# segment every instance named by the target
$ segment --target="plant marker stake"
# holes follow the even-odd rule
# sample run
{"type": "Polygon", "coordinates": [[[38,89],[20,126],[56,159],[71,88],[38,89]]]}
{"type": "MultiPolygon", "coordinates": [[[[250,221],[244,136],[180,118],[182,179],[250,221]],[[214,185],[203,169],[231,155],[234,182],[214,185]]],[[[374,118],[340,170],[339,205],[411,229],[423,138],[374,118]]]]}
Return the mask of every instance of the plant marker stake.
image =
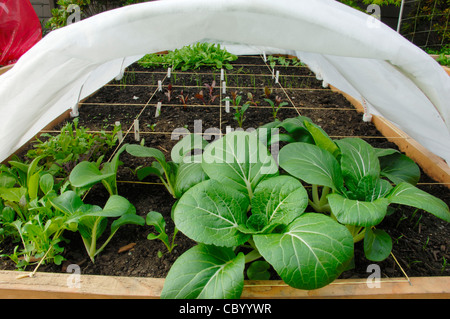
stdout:
{"type": "Polygon", "coordinates": [[[79,105],[81,95],[82,89],[83,91],[84,84],[83,84],[80,89],[78,97],[77,102],[72,108],[72,112],[71,110],[70,115],[73,117],[78,117],[79,115],[78,107],[79,105]]]}
{"type": "Polygon", "coordinates": [[[234,130],[230,127],[232,126],[226,126],[226,134],[228,134],[232,132],[234,130]]]}
{"type": "Polygon", "coordinates": [[[161,108],[162,104],[163,103],[159,102],[158,101],[156,109],[155,118],[158,117],[159,117],[159,116],[161,112],[161,108]]]}
{"type": "Polygon", "coordinates": [[[275,79],[275,83],[278,84],[279,82],[279,72],[277,69],[275,79]]]}
{"type": "Polygon", "coordinates": [[[264,62],[267,62],[267,57],[265,52],[264,50],[263,55],[264,62]]]}
{"type": "Polygon", "coordinates": [[[220,78],[221,81],[224,81],[224,69],[221,69],[221,73],[220,78]]]}
{"type": "Polygon", "coordinates": [[[230,111],[230,101],[228,100],[228,96],[226,101],[225,99],[225,107],[226,113],[229,113],[230,111]]]}
{"type": "Polygon", "coordinates": [[[224,80],[222,83],[222,93],[225,94],[226,94],[226,83],[224,80]]]}
{"type": "Polygon", "coordinates": [[[79,116],[78,107],[78,103],[76,104],[72,107],[72,111],[70,113],[71,117],[77,117],[79,116]]]}
{"type": "Polygon", "coordinates": [[[171,76],[171,69],[169,66],[167,73],[167,77],[170,78],[171,76]]]}
{"type": "MultiPolygon", "coordinates": [[[[120,143],[122,142],[123,138],[123,134],[122,130],[119,130],[117,134],[119,142],[120,143]]],[[[119,127],[121,126],[120,121],[116,121],[115,124],[115,126],[119,127]]]]}
{"type": "Polygon", "coordinates": [[[363,121],[366,122],[371,122],[372,118],[372,116],[369,112],[367,107],[367,103],[365,99],[363,98],[362,97],[363,103],[364,113],[363,117],[363,121]]]}
{"type": "Polygon", "coordinates": [[[139,122],[139,120],[135,119],[137,120],[134,120],[134,130],[135,140],[138,141],[140,140],[139,122]]]}
{"type": "Polygon", "coordinates": [[[160,80],[158,80],[158,91],[161,92],[162,90],[162,81],[160,80]]]}
{"type": "Polygon", "coordinates": [[[115,78],[115,80],[119,81],[123,78],[125,71],[124,63],[125,59],[125,57],[122,61],[121,67],[121,71],[119,73],[115,78]]]}

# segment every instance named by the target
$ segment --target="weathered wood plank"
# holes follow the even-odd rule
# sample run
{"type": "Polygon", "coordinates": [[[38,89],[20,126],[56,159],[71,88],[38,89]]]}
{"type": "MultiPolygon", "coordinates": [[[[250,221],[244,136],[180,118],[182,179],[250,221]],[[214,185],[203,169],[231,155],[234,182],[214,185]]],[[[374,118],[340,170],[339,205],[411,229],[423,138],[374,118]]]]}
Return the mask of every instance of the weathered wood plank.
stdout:
{"type": "Polygon", "coordinates": [[[295,289],[288,286],[281,281],[252,282],[245,286],[242,298],[255,299],[265,298],[270,299],[278,298],[285,299],[293,298],[298,299],[306,298],[321,299],[399,299],[414,299],[419,298],[446,299],[450,298],[450,277],[414,277],[410,279],[411,284],[404,278],[384,278],[379,280],[379,287],[370,288],[367,283],[367,279],[347,279],[337,280],[325,287],[311,291],[295,289]]]}
{"type": "Polygon", "coordinates": [[[0,298],[45,298],[70,299],[99,298],[103,299],[118,298],[159,298],[162,290],[164,279],[104,276],[82,275],[59,273],[49,273],[37,272],[34,277],[17,278],[21,273],[10,271],[0,271],[0,298]]]}
{"type": "MultiPolygon", "coordinates": [[[[164,282],[162,278],[147,278],[80,275],[78,283],[73,274],[38,273],[33,277],[17,279],[18,272],[10,271],[0,271],[0,298],[9,299],[17,298],[72,299],[97,298],[101,299],[126,298],[139,298],[156,299],[160,297],[164,282]]],[[[404,278],[388,278],[380,279],[378,287],[370,288],[366,279],[347,279],[337,280],[325,287],[310,291],[295,289],[280,281],[246,281],[241,299],[271,299],[334,298],[409,298],[450,298],[450,277],[414,277],[410,279],[411,284],[404,278]]],[[[377,282],[370,281],[372,285],[377,282]]]]}

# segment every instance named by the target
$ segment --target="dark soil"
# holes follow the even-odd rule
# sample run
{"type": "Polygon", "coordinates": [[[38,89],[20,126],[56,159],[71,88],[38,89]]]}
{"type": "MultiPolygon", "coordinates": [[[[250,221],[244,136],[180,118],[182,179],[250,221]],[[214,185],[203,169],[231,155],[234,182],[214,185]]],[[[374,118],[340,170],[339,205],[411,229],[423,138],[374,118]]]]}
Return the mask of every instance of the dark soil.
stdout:
{"type": "MultiPolygon", "coordinates": [[[[363,138],[375,147],[398,148],[380,134],[372,123],[363,122],[362,117],[343,96],[325,88],[307,68],[279,68],[281,76],[280,82],[285,89],[274,83],[268,68],[259,57],[241,57],[236,62],[233,70],[227,72],[228,89],[226,95],[220,94],[219,81],[220,71],[205,69],[182,73],[178,71],[169,79],[165,77],[166,70],[148,70],[133,64],[128,70],[134,74],[126,85],[114,80],[82,103],[79,118],[80,124],[93,130],[111,130],[116,121],[120,121],[125,136],[125,142],[135,143],[132,125],[135,118],[139,117],[140,137],[145,139],[145,145],[158,148],[169,157],[169,151],[177,141],[171,139],[171,133],[178,128],[186,128],[191,132],[203,132],[215,127],[225,134],[227,125],[236,129],[237,123],[233,117],[233,112],[227,113],[221,100],[235,90],[245,98],[250,91],[256,101],[261,102],[256,106],[252,106],[245,114],[244,129],[254,128],[274,120],[268,103],[263,100],[265,85],[273,88],[272,99],[277,95],[290,104],[280,110],[277,116],[280,120],[301,115],[308,116],[334,138],[355,136],[363,138]],[[217,85],[212,94],[220,96],[211,101],[205,83],[211,84],[215,78],[217,85]],[[165,94],[169,81],[174,86],[170,102],[165,94]],[[155,117],[157,101],[163,102],[160,117],[155,117]],[[161,93],[157,91],[157,80],[164,80],[164,89],[161,93]],[[188,95],[186,108],[179,98],[179,94],[188,95]],[[196,96],[201,90],[205,95],[206,105],[196,96]]],[[[176,258],[196,243],[179,233],[176,238],[176,248],[169,254],[162,241],[147,241],[147,235],[154,230],[149,226],[140,227],[128,225],[121,228],[107,247],[92,263],[86,253],[78,233],[65,232],[64,237],[70,241],[65,247],[65,261],[63,266],[41,265],[40,271],[64,272],[68,264],[77,263],[81,268],[82,274],[151,277],[165,277],[176,258]],[[135,245],[129,250],[119,253],[119,249],[130,244],[135,245]]],[[[394,241],[393,255],[378,264],[384,277],[404,277],[403,271],[409,276],[450,276],[450,267],[446,264],[450,259],[450,230],[447,223],[425,212],[402,206],[385,219],[379,227],[387,231],[394,241]]],[[[162,213],[167,223],[169,237],[173,234],[174,226],[170,217],[172,205],[175,201],[155,177],[147,177],[144,184],[138,182],[132,171],[140,165],[151,165],[147,161],[131,157],[125,152],[120,156],[123,163],[117,176],[119,193],[135,205],[138,214],[145,217],[149,211],[154,210],[162,213]]],[[[343,273],[341,278],[366,278],[371,274],[367,272],[367,266],[374,263],[364,259],[362,242],[355,245],[355,257],[354,268],[343,273]]],[[[418,187],[450,203],[450,193],[448,188],[435,182],[423,173],[418,187]]],[[[104,203],[108,197],[102,186],[95,186],[84,202],[91,203],[104,203]]],[[[15,264],[3,257],[1,269],[15,269],[15,264]]],[[[4,254],[14,246],[4,243],[4,254]]]]}

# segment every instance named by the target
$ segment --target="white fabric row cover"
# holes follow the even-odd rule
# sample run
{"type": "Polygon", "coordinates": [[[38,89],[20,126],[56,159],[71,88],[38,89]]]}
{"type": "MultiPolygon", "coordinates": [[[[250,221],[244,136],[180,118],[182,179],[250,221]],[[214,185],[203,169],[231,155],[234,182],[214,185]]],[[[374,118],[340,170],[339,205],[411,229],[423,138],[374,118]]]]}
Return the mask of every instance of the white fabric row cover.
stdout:
{"type": "Polygon", "coordinates": [[[361,101],[365,100],[370,113],[384,116],[432,152],[450,162],[450,78],[438,64],[423,51],[383,24],[377,23],[372,17],[332,0],[164,0],[128,6],[100,14],[52,32],[40,41],[17,62],[13,69],[0,77],[0,160],[4,160],[29,140],[54,119],[121,73],[124,68],[148,53],[170,50],[194,43],[204,41],[230,44],[226,47],[235,54],[258,53],[288,53],[297,56],[311,68],[319,78],[361,101]]]}

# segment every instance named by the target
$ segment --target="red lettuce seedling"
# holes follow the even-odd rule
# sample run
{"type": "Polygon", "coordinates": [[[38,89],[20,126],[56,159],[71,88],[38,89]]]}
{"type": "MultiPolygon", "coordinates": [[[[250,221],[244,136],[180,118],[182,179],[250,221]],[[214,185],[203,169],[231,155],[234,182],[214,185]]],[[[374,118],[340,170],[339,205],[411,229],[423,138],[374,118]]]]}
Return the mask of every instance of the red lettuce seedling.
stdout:
{"type": "Polygon", "coordinates": [[[254,101],[254,99],[253,94],[249,92],[247,95],[248,101],[246,102],[252,105],[257,106],[259,102],[260,101],[254,101]]]}
{"type": "Polygon", "coordinates": [[[199,93],[195,94],[195,98],[196,98],[202,101],[203,104],[206,105],[206,102],[204,96],[203,90],[202,89],[199,93]]]}
{"type": "Polygon", "coordinates": [[[214,80],[211,85],[210,85],[206,83],[203,85],[207,88],[208,88],[210,100],[211,103],[213,103],[216,98],[220,96],[219,95],[215,95],[214,96],[213,91],[216,85],[216,81],[214,80]]]}
{"type": "Polygon", "coordinates": [[[164,94],[167,96],[168,102],[172,101],[171,100],[172,95],[173,91],[173,89],[172,84],[169,84],[167,90],[164,94]]]}
{"type": "Polygon", "coordinates": [[[270,90],[267,86],[265,87],[264,88],[264,94],[266,97],[266,98],[270,99],[272,92],[271,88],[270,90]]]}
{"type": "Polygon", "coordinates": [[[184,95],[183,93],[183,89],[180,94],[179,96],[178,94],[178,97],[183,105],[184,110],[187,106],[188,94],[184,95]]]}

